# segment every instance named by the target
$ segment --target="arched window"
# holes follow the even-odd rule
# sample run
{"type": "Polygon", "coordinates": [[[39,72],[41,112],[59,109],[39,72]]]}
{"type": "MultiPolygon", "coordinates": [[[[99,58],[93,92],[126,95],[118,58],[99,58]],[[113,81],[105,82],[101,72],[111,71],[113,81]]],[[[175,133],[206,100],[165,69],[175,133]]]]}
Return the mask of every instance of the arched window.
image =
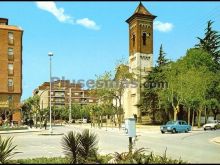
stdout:
{"type": "Polygon", "coordinates": [[[132,39],[133,43],[133,48],[135,45],[135,35],[133,33],[132,39]]]}
{"type": "Polygon", "coordinates": [[[142,36],[143,44],[144,45],[146,45],[146,33],[144,32],[142,36]]]}

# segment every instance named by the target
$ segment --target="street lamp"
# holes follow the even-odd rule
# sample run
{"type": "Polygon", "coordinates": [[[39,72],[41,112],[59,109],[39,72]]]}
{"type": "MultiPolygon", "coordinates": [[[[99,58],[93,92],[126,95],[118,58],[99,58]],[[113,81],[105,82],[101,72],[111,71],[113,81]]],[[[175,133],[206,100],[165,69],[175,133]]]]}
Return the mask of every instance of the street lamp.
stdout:
{"type": "Polygon", "coordinates": [[[49,52],[48,55],[50,58],[50,125],[49,132],[52,134],[53,131],[52,130],[51,117],[51,74],[52,76],[51,69],[51,58],[53,55],[53,53],[51,52],[49,52]]]}

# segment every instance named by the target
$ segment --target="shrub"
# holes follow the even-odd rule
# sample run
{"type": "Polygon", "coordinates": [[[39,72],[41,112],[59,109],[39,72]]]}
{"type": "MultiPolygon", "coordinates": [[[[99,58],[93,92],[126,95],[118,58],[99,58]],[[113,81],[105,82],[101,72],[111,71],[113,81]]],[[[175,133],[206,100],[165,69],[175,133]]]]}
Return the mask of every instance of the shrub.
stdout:
{"type": "Polygon", "coordinates": [[[8,162],[12,157],[12,156],[16,154],[18,152],[13,152],[13,151],[16,147],[17,146],[13,146],[12,143],[13,138],[11,137],[7,138],[3,140],[1,136],[0,137],[0,164],[4,164],[8,163],[8,162]]]}
{"type": "Polygon", "coordinates": [[[183,162],[180,158],[179,160],[168,158],[166,154],[166,150],[163,156],[158,156],[153,154],[152,152],[148,155],[147,155],[143,152],[147,151],[143,148],[141,148],[136,150],[132,153],[126,152],[119,153],[115,152],[112,156],[114,157],[112,159],[108,161],[108,163],[119,164],[183,164],[187,162],[183,162]]]}
{"type": "Polygon", "coordinates": [[[97,143],[98,143],[96,134],[92,133],[87,129],[80,133],[70,132],[62,138],[62,143],[65,155],[71,159],[71,163],[75,163],[73,164],[80,163],[85,163],[90,162],[88,163],[93,163],[97,161],[97,143]]]}

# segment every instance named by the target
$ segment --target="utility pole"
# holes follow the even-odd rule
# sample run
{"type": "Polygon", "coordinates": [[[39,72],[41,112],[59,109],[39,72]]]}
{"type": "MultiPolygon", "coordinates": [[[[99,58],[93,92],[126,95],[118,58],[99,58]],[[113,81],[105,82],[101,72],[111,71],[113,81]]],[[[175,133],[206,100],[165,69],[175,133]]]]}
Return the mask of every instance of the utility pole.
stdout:
{"type": "Polygon", "coordinates": [[[52,117],[51,112],[51,105],[52,107],[51,102],[51,90],[52,92],[51,83],[51,78],[52,74],[51,71],[52,73],[51,69],[52,71],[51,67],[52,69],[51,64],[51,58],[53,55],[53,53],[49,52],[48,55],[50,58],[50,127],[49,131],[52,135],[53,132],[51,123],[52,119],[51,115],[52,117]]]}
{"type": "Polygon", "coordinates": [[[72,120],[71,109],[71,103],[72,105],[71,101],[72,97],[71,96],[71,86],[69,89],[69,122],[70,124],[72,120]]]}

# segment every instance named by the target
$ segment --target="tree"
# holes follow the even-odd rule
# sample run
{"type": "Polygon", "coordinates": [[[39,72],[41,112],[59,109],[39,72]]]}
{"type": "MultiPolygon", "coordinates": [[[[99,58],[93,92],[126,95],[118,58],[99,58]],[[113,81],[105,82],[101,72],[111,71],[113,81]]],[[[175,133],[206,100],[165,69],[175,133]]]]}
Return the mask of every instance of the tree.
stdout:
{"type": "Polygon", "coordinates": [[[159,56],[157,62],[158,66],[160,66],[165,65],[168,61],[169,60],[165,58],[165,54],[166,54],[163,50],[162,44],[161,44],[159,52],[159,56]]]}
{"type": "Polygon", "coordinates": [[[28,99],[24,101],[23,107],[24,109],[22,110],[29,110],[29,118],[32,118],[33,113],[35,118],[35,124],[37,128],[38,117],[40,118],[40,126],[42,121],[42,117],[41,114],[43,113],[40,113],[40,107],[39,103],[40,101],[40,97],[37,95],[32,96],[34,97],[29,97],[28,99]],[[41,116],[38,116],[39,114],[41,116]]]}
{"type": "Polygon", "coordinates": [[[203,38],[197,37],[199,40],[199,44],[198,44],[195,46],[203,49],[209,53],[210,53],[210,54],[215,62],[219,64],[220,64],[220,34],[216,31],[212,29],[212,25],[214,22],[210,20],[209,20],[207,24],[207,28],[205,30],[205,37],[203,38]]]}
{"type": "Polygon", "coordinates": [[[134,76],[133,74],[129,72],[129,68],[126,62],[120,61],[118,65],[116,66],[115,71],[115,75],[114,79],[116,83],[116,86],[114,88],[113,95],[116,105],[116,112],[119,126],[119,130],[121,128],[122,118],[123,113],[124,115],[124,110],[122,106],[122,97],[124,93],[126,87],[127,88],[129,84],[130,86],[129,81],[130,81],[134,80],[134,76]]]}

